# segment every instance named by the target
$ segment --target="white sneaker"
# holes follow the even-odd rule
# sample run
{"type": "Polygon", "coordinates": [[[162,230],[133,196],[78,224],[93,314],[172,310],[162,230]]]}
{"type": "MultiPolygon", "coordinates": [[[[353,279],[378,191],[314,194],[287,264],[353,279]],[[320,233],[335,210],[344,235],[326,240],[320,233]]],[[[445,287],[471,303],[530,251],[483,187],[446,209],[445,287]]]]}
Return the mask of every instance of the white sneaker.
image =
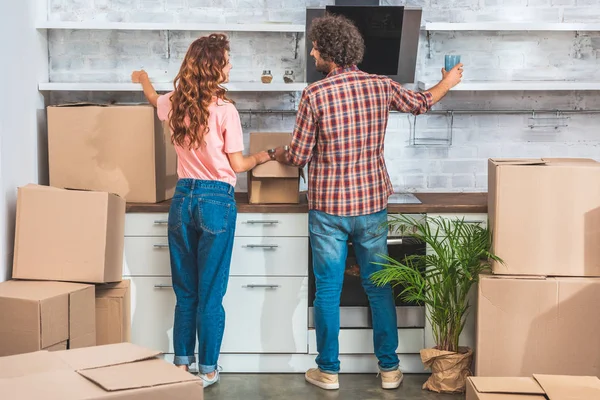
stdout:
{"type": "Polygon", "coordinates": [[[202,378],[203,383],[203,387],[205,388],[219,382],[220,377],[219,375],[219,371],[215,369],[215,374],[212,378],[208,378],[207,374],[200,374],[199,372],[198,377],[202,378]]]}

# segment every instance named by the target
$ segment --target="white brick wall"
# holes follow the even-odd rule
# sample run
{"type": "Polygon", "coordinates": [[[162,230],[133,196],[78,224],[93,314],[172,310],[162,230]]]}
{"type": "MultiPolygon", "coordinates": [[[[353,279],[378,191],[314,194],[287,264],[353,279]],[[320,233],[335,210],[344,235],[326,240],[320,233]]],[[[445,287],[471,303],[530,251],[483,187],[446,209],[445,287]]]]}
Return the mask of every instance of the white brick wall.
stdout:
{"type": "MultiPolygon", "coordinates": [[[[395,189],[406,191],[482,191],[487,187],[486,162],[487,157],[590,157],[600,160],[600,114],[568,114],[568,126],[559,128],[529,128],[530,114],[490,114],[454,114],[452,146],[409,146],[409,134],[413,121],[411,115],[393,114],[390,118],[386,143],[386,161],[395,189]]],[[[439,80],[444,54],[460,54],[466,67],[465,80],[565,80],[600,81],[600,32],[432,32],[429,40],[422,34],[416,80],[434,81],[439,80]]],[[[144,67],[154,81],[171,81],[189,44],[200,32],[86,31],[50,31],[50,80],[65,82],[89,81],[108,82],[127,82],[132,70],[144,67]]],[[[48,0],[49,19],[69,21],[92,20],[100,21],[249,23],[270,21],[304,23],[304,8],[332,4],[334,0],[48,0]]],[[[408,5],[424,7],[424,21],[433,22],[533,21],[542,22],[600,22],[600,0],[380,0],[383,5],[408,5]]],[[[282,79],[283,71],[290,67],[301,80],[304,68],[304,35],[299,35],[299,53],[295,56],[296,36],[290,33],[235,32],[230,34],[232,45],[232,81],[259,81],[262,69],[270,69],[276,81],[282,79]]],[[[453,92],[434,108],[438,110],[600,109],[600,94],[596,92],[453,92]]],[[[292,109],[297,105],[298,93],[233,93],[240,109],[292,109]]],[[[242,114],[245,132],[291,130],[295,121],[292,115],[263,114],[255,115],[242,114]]],[[[82,100],[142,102],[142,93],[55,93],[51,95],[51,103],[82,100]]],[[[415,136],[445,138],[449,129],[449,118],[444,115],[426,115],[417,117],[415,136]]],[[[240,176],[238,190],[246,190],[245,176],[240,176]]]]}

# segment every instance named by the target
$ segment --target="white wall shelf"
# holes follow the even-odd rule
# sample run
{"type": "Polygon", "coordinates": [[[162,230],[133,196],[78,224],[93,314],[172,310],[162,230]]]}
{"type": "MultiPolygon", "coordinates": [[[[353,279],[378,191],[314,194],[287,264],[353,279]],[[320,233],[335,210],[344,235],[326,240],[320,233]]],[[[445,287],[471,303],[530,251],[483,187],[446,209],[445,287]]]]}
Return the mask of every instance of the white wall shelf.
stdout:
{"type": "MultiPolygon", "coordinates": [[[[123,92],[142,91],[142,87],[140,84],[128,83],[96,83],[92,82],[88,83],[77,82],[73,83],[47,82],[43,82],[38,85],[39,91],[116,91],[123,92]]],[[[224,85],[229,91],[236,92],[288,92],[301,91],[308,85],[304,82],[296,83],[276,83],[264,84],[260,82],[231,82],[224,85]]],[[[156,90],[162,92],[173,90],[173,84],[168,81],[163,83],[153,83],[156,90]]]]}
{"type": "Polygon", "coordinates": [[[423,29],[427,31],[600,31],[600,23],[594,23],[588,24],[584,23],[547,23],[525,22],[485,22],[463,23],[457,23],[431,22],[424,25],[423,29]]]}
{"type": "MultiPolygon", "coordinates": [[[[464,81],[451,90],[454,91],[600,91],[600,82],[585,82],[563,81],[470,81],[464,81]]],[[[418,84],[419,89],[424,90],[432,87],[437,83],[419,81],[418,84]]]]}
{"type": "Polygon", "coordinates": [[[79,22],[53,21],[39,21],[36,25],[36,29],[51,29],[58,30],[62,29],[85,30],[148,30],[161,31],[165,30],[172,31],[206,31],[229,32],[235,31],[246,32],[305,32],[305,26],[301,24],[277,23],[243,24],[193,23],[140,23],[118,22],[103,22],[99,21],[79,22]]]}

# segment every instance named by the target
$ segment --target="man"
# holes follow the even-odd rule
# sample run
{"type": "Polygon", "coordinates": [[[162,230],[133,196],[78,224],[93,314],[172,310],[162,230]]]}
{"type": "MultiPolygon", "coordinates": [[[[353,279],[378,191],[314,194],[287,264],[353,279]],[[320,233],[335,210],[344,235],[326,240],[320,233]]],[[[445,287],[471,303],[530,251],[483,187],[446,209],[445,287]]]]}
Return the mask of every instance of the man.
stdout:
{"type": "Polygon", "coordinates": [[[293,137],[289,148],[271,149],[272,157],[280,162],[301,167],[308,164],[309,231],[316,284],[316,295],[314,306],[318,355],[316,361],[318,368],[307,371],[305,377],[308,382],[324,389],[338,389],[340,304],[348,240],[352,241],[360,266],[362,284],[368,297],[372,311],[374,349],[380,365],[383,389],[394,389],[400,386],[403,376],[399,369],[396,311],[392,287],[376,287],[370,280],[370,275],[381,268],[372,262],[382,261],[377,254],[387,254],[387,206],[388,198],[393,191],[384,160],[384,137],[390,109],[417,114],[425,113],[462,79],[462,63],[447,72],[442,70],[443,79],[433,88],[423,93],[408,91],[387,77],[367,74],[357,69],[356,65],[361,61],[364,53],[364,42],[358,29],[347,19],[341,16],[328,15],[313,21],[308,37],[314,47],[310,54],[314,57],[317,69],[326,74],[326,78],[310,85],[304,90],[299,105],[293,137]]]}

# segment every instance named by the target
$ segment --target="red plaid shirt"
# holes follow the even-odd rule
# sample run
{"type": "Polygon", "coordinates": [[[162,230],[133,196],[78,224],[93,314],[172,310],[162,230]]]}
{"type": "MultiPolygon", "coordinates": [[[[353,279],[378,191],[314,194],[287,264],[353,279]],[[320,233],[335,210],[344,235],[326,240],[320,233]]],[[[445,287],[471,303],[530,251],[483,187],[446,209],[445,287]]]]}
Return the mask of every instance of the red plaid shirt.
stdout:
{"type": "Polygon", "coordinates": [[[388,198],[393,191],[384,160],[384,139],[390,109],[417,114],[427,112],[432,104],[432,95],[428,92],[420,93],[409,91],[387,77],[364,73],[354,66],[332,70],[326,78],[310,85],[304,90],[301,98],[289,153],[291,164],[302,167],[308,163],[308,194],[309,208],[340,216],[350,216],[365,215],[380,211],[387,207],[388,198]]]}

